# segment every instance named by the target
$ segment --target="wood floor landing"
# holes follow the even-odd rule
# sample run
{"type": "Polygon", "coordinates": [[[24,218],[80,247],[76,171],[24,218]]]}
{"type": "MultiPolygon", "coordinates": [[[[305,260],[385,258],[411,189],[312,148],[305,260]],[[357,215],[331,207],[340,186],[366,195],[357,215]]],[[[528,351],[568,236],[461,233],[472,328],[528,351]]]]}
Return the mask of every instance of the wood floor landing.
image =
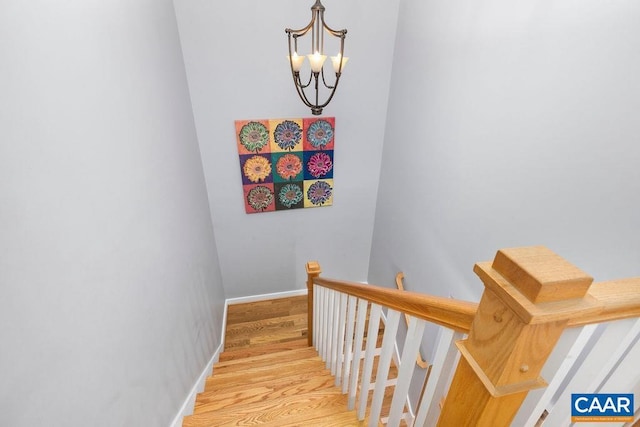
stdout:
{"type": "Polygon", "coordinates": [[[225,348],[220,357],[220,362],[230,360],[272,353],[276,351],[284,351],[307,347],[307,299],[306,295],[230,305],[227,309],[227,322],[225,336],[225,348]]]}

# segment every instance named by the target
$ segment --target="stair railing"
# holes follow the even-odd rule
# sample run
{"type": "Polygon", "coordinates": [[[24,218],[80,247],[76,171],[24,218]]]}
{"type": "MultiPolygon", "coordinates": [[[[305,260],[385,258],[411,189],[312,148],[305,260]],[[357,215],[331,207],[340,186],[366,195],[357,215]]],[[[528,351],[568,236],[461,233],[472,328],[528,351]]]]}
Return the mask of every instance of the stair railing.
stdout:
{"type": "MultiPolygon", "coordinates": [[[[357,407],[358,419],[363,420],[368,417],[370,426],[378,426],[382,419],[388,426],[408,425],[425,426],[509,426],[530,391],[547,386],[540,374],[546,361],[565,329],[603,322],[640,316],[640,278],[592,284],[592,278],[548,249],[540,246],[499,250],[493,262],[477,263],[474,269],[486,287],[479,304],[364,284],[323,278],[317,262],[307,262],[309,314],[309,345],[315,347],[348,397],[349,410],[357,407]],[[410,389],[426,321],[442,326],[415,416],[412,411],[410,389]],[[409,324],[402,351],[397,359],[397,378],[390,380],[399,319],[403,313],[409,316],[409,324]],[[383,341],[378,348],[378,332],[385,316],[383,341]],[[386,403],[389,413],[383,417],[382,410],[386,403]]],[[[533,402],[528,407],[538,410],[545,406],[533,402]]],[[[537,421],[548,412],[529,415],[537,421]]],[[[631,338],[630,345],[638,343],[631,338]]]]}

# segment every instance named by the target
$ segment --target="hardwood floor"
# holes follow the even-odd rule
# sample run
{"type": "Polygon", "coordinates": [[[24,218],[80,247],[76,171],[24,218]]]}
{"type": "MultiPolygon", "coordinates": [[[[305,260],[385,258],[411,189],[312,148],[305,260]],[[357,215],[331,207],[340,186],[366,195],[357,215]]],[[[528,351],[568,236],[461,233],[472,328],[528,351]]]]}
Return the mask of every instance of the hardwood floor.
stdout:
{"type": "Polygon", "coordinates": [[[307,299],[306,295],[292,297],[229,305],[227,312],[227,322],[225,336],[225,348],[220,357],[220,361],[230,360],[272,353],[276,351],[283,351],[307,347],[307,299]]]}

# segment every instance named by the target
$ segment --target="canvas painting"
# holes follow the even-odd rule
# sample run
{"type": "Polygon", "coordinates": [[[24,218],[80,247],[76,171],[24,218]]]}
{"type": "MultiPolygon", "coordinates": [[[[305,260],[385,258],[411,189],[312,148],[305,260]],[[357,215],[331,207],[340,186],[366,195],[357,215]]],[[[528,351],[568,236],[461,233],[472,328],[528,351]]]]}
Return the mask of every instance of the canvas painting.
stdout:
{"type": "Polygon", "coordinates": [[[331,117],[314,118],[249,120],[235,120],[236,139],[242,180],[244,205],[247,213],[256,213],[326,206],[333,205],[333,185],[335,126],[335,118],[331,117]]]}

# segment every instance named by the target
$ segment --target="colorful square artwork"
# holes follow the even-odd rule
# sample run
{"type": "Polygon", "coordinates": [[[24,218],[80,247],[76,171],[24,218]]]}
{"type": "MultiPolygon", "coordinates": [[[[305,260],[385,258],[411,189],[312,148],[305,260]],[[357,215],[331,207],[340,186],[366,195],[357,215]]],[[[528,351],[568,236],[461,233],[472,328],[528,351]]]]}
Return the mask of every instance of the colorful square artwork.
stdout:
{"type": "Polygon", "coordinates": [[[249,120],[235,120],[236,137],[242,180],[245,209],[247,213],[254,213],[324,206],[330,206],[333,202],[333,182],[335,131],[335,118],[331,117],[316,118],[249,120]]]}

